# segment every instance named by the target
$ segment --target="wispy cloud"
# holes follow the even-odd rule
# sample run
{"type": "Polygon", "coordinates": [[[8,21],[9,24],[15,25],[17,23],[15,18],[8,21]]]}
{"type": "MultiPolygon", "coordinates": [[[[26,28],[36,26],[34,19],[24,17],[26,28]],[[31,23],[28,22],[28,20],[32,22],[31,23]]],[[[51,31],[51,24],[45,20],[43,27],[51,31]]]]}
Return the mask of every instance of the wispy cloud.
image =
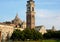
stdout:
{"type": "Polygon", "coordinates": [[[56,17],[60,17],[60,10],[54,10],[42,9],[38,10],[40,9],[36,10],[36,17],[45,18],[51,18],[56,17]]]}
{"type": "Polygon", "coordinates": [[[50,25],[51,26],[55,25],[57,28],[56,29],[60,27],[59,23],[60,25],[60,10],[52,10],[42,9],[40,10],[36,10],[36,25],[44,25],[48,27],[50,25]]]}

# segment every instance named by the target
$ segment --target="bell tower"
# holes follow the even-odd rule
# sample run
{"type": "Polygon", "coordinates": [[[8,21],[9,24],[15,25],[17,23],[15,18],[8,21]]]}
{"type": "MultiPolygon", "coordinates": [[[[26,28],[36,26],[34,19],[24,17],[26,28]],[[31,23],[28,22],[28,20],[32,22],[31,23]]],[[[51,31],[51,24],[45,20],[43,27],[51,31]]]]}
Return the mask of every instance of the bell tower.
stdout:
{"type": "Polygon", "coordinates": [[[27,3],[26,7],[27,6],[26,18],[26,22],[27,28],[34,29],[35,27],[35,13],[34,8],[35,4],[34,6],[34,1],[32,0],[28,0],[27,3]]]}

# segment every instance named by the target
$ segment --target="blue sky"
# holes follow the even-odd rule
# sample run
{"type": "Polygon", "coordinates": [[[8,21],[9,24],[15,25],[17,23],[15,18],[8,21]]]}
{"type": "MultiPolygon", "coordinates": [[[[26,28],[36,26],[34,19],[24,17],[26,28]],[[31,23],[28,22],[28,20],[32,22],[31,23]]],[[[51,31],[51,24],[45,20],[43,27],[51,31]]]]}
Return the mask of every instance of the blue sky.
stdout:
{"type": "MultiPolygon", "coordinates": [[[[35,13],[36,19],[36,25],[43,25],[47,28],[45,29],[51,29],[54,24],[56,30],[57,28],[59,31],[60,27],[60,0],[34,0],[35,2],[35,9],[36,15],[35,13]]],[[[26,1],[28,0],[0,0],[0,22],[9,21],[13,20],[15,18],[16,14],[17,12],[19,16],[19,17],[22,21],[26,21],[26,3],[27,5],[26,1]]]]}

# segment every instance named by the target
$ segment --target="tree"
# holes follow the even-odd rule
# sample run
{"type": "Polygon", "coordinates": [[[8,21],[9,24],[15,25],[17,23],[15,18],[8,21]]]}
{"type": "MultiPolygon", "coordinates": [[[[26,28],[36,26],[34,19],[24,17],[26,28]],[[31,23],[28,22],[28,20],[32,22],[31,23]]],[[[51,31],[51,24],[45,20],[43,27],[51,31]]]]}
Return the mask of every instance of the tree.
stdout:
{"type": "Polygon", "coordinates": [[[11,37],[12,40],[20,40],[21,38],[21,31],[17,29],[13,32],[13,33],[11,37]]]}
{"type": "Polygon", "coordinates": [[[38,40],[43,38],[41,37],[43,37],[41,33],[33,29],[26,28],[26,29],[22,31],[18,30],[15,30],[12,35],[11,38],[13,40],[38,40]]]}
{"type": "Polygon", "coordinates": [[[46,39],[53,39],[51,38],[56,39],[60,39],[60,31],[49,31],[42,36],[46,39]]]}

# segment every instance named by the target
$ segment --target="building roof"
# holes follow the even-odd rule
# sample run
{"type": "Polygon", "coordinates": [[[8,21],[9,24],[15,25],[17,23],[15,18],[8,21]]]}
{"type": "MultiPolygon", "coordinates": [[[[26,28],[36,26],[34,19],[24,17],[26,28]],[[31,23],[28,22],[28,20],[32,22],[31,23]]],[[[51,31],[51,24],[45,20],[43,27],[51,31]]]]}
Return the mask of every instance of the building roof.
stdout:
{"type": "Polygon", "coordinates": [[[13,18],[15,19],[11,21],[15,24],[21,24],[22,22],[22,20],[18,17],[18,13],[17,13],[15,18],[13,18]]]}
{"type": "Polygon", "coordinates": [[[45,26],[42,25],[41,26],[37,26],[34,28],[40,28],[45,26]]]}

